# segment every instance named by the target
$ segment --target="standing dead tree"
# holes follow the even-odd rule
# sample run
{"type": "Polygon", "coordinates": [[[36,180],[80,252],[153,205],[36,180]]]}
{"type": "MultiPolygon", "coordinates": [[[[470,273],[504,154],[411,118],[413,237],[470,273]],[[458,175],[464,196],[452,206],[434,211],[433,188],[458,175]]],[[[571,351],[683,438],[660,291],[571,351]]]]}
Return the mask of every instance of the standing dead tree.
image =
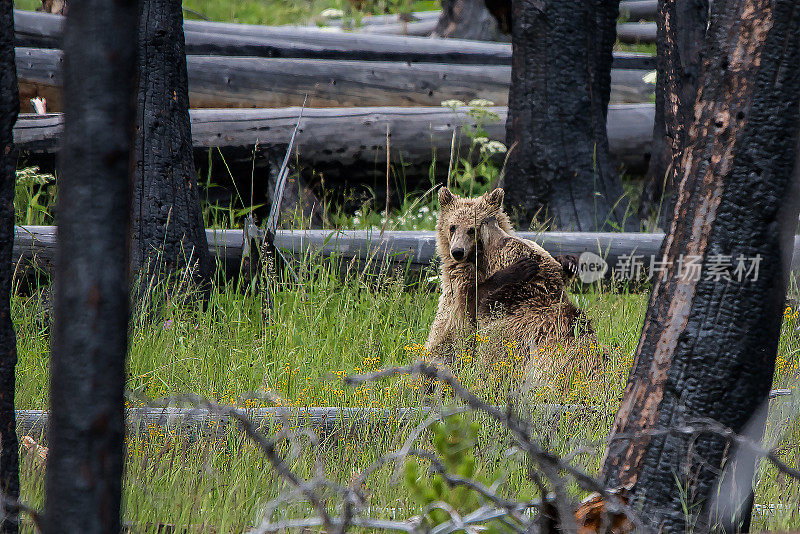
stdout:
{"type": "Polygon", "coordinates": [[[138,45],[138,104],[136,116],[135,174],[133,190],[132,265],[146,279],[152,274],[173,272],[192,264],[195,281],[204,282],[209,280],[213,267],[207,247],[193,157],[189,112],[188,81],[181,4],[172,0],[142,0],[141,5],[138,45]]]}
{"type": "Polygon", "coordinates": [[[60,163],[58,211],[59,236],[55,272],[56,279],[55,316],[50,366],[50,417],[46,504],[44,533],[71,532],[96,533],[121,532],[120,507],[124,452],[124,406],[125,362],[127,347],[129,286],[128,257],[131,152],[134,118],[137,0],[102,1],[89,0],[72,4],[67,16],[65,35],[65,124],[60,163]]]}
{"type": "MultiPolygon", "coordinates": [[[[17,342],[11,316],[10,302],[12,281],[12,253],[14,238],[14,195],[16,180],[15,174],[17,154],[13,140],[13,128],[19,112],[19,104],[15,63],[13,2],[3,2],[0,6],[0,492],[11,500],[19,498],[19,465],[14,406],[15,392],[15,372],[17,360],[17,342]]],[[[18,531],[18,519],[16,513],[10,511],[3,505],[0,509],[3,513],[0,522],[0,533],[14,533],[18,531]]]]}
{"type": "Polygon", "coordinates": [[[657,21],[657,71],[655,117],[651,158],[642,193],[639,213],[642,218],[656,217],[656,222],[664,227],[667,216],[671,215],[670,204],[675,187],[675,178],[680,162],[686,132],[693,118],[693,113],[702,67],[702,53],[708,21],[709,0],[660,0],[657,21]]]}
{"type": "Polygon", "coordinates": [[[625,226],[625,205],[622,186],[609,153],[606,120],[610,95],[612,47],[615,41],[619,1],[561,2],[544,3],[537,0],[520,0],[512,2],[512,77],[507,124],[507,143],[511,149],[503,181],[508,206],[524,226],[538,218],[552,223],[557,229],[586,231],[625,226]]]}
{"type": "Polygon", "coordinates": [[[713,517],[699,508],[709,503],[732,442],[719,435],[705,434],[692,441],[687,435],[661,432],[699,418],[709,418],[739,434],[750,421],[759,437],[763,431],[764,418],[753,418],[766,401],[773,376],[789,270],[789,253],[800,207],[800,177],[798,163],[800,132],[800,71],[794,67],[800,50],[800,6],[787,0],[748,0],[715,4],[705,52],[703,80],[677,175],[680,179],[669,234],[660,252],[667,272],[656,280],[628,384],[610,436],[610,447],[603,467],[608,486],[633,485],[635,502],[659,531],[681,531],[696,519],[700,528],[717,521],[735,526],[737,517],[713,517]]]}

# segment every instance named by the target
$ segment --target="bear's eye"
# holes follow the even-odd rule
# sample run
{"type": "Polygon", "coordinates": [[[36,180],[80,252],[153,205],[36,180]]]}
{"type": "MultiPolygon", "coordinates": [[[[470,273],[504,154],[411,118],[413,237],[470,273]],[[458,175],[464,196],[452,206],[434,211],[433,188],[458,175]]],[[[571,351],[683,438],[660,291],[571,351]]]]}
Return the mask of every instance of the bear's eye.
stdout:
{"type": "Polygon", "coordinates": [[[450,233],[453,234],[456,230],[456,225],[451,225],[450,228],[450,233]]]}
{"type": "Polygon", "coordinates": [[[475,234],[475,228],[469,228],[467,232],[468,236],[473,237],[475,234]]]}

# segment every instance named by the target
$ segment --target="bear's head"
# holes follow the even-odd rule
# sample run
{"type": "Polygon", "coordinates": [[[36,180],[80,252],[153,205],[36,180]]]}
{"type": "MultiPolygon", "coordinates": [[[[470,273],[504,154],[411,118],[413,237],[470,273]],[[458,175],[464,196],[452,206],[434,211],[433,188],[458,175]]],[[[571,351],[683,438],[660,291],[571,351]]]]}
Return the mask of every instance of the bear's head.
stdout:
{"type": "Polygon", "coordinates": [[[480,239],[480,228],[485,221],[494,218],[506,232],[512,232],[509,219],[502,207],[504,192],[500,187],[477,198],[466,198],[455,195],[447,187],[439,189],[439,202],[441,211],[437,222],[437,251],[444,265],[464,262],[475,263],[482,250],[480,239]]]}

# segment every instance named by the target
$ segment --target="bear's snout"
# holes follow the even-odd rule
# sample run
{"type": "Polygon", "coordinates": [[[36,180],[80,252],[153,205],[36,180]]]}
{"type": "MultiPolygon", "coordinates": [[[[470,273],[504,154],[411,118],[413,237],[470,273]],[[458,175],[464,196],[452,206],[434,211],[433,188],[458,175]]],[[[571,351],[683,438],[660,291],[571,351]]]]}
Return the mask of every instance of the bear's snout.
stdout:
{"type": "Polygon", "coordinates": [[[452,248],[450,252],[454,260],[458,261],[462,261],[464,258],[466,254],[465,255],[465,250],[462,248],[452,248]]]}

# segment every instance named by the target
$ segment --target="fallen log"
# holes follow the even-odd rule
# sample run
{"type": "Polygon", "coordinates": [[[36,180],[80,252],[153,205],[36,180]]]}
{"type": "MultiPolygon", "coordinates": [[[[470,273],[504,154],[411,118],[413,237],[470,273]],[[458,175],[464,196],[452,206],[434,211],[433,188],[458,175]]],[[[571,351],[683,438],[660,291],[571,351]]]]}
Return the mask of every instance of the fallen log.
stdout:
{"type": "MultiPolygon", "coordinates": [[[[391,429],[421,423],[431,409],[427,407],[411,407],[390,409],[343,407],[272,407],[245,409],[234,408],[237,414],[248,418],[258,430],[275,432],[279,426],[300,429],[310,429],[323,434],[346,433],[391,429]]],[[[144,407],[126,410],[127,433],[145,439],[162,438],[168,435],[195,440],[201,438],[214,440],[223,438],[239,425],[235,417],[214,412],[204,408],[144,407]]],[[[29,436],[37,440],[46,439],[50,413],[42,410],[16,410],[17,432],[20,437],[29,436]]],[[[530,405],[530,416],[538,420],[550,420],[565,414],[570,416],[595,411],[595,407],[587,405],[542,403],[530,405]]]]}
{"type": "MultiPolygon", "coordinates": [[[[507,103],[511,67],[491,65],[453,65],[418,63],[336,61],[326,60],[204,56],[188,56],[190,104],[193,108],[273,108],[302,105],[307,94],[307,107],[408,106],[439,106],[444,100],[460,100],[466,102],[478,98],[487,99],[501,106],[507,103]]],[[[16,48],[16,64],[22,102],[34,97],[46,97],[49,111],[61,110],[62,58],[61,51],[50,49],[16,48]]],[[[611,75],[611,100],[616,103],[649,101],[655,85],[643,81],[646,71],[614,69],[611,75]]]]}
{"type": "Polygon", "coordinates": [[[642,20],[654,20],[657,14],[658,8],[658,0],[636,0],[634,1],[626,1],[620,2],[619,9],[620,18],[630,22],[634,22],[642,20]]]}
{"type": "MultiPolygon", "coordinates": [[[[418,167],[425,177],[434,156],[447,166],[454,131],[456,134],[456,147],[463,155],[469,148],[472,139],[461,133],[463,125],[474,126],[474,120],[469,117],[467,107],[455,111],[443,107],[402,108],[311,108],[304,111],[295,143],[297,153],[303,165],[322,170],[331,165],[347,168],[380,162],[381,171],[385,171],[387,125],[389,130],[392,161],[407,166],[418,167]]],[[[238,147],[250,149],[256,145],[263,148],[286,145],[300,113],[299,107],[278,109],[196,109],[190,111],[193,143],[198,148],[221,147],[238,147]]],[[[620,163],[631,169],[644,169],[649,159],[654,109],[652,104],[613,104],[609,106],[607,123],[610,149],[620,163]]],[[[22,150],[41,153],[55,153],[63,127],[63,117],[59,114],[36,115],[22,114],[17,122],[14,131],[15,144],[22,150]]],[[[499,116],[499,121],[483,125],[492,140],[505,141],[506,107],[489,108],[499,116]]]]}
{"type": "MultiPolygon", "coordinates": [[[[628,21],[653,20],[657,13],[657,0],[632,0],[620,2],[619,7],[620,17],[628,21]]],[[[379,25],[393,24],[403,22],[404,15],[398,14],[388,15],[366,15],[356,22],[342,19],[330,20],[326,22],[326,27],[367,27],[379,25]]],[[[429,20],[439,20],[442,11],[421,11],[409,13],[410,22],[419,22],[429,20]]]]}
{"type": "Polygon", "coordinates": [[[359,20],[351,19],[336,19],[328,20],[323,27],[355,29],[374,26],[401,23],[405,21],[412,22],[420,22],[434,20],[438,21],[441,15],[441,11],[418,11],[407,14],[363,15],[359,20]]]}
{"type": "Polygon", "coordinates": [[[427,37],[430,36],[437,26],[437,20],[423,20],[425,21],[407,22],[400,22],[389,24],[367,26],[363,28],[358,28],[354,31],[364,34],[385,35],[397,35],[427,37]]]}
{"type": "Polygon", "coordinates": [[[642,23],[630,23],[618,24],[617,29],[617,37],[620,42],[632,44],[643,43],[655,43],[657,38],[656,31],[656,23],[652,22],[644,22],[642,23]]]}
{"type": "MultiPolygon", "coordinates": [[[[184,24],[187,55],[212,55],[376,61],[391,61],[493,65],[511,65],[511,48],[509,44],[459,40],[434,40],[426,38],[373,35],[366,33],[345,33],[340,30],[303,27],[275,27],[186,20],[184,24]]],[[[15,34],[17,47],[40,48],[60,48],[64,17],[43,13],[15,10],[15,34]]],[[[646,54],[614,53],[614,68],[645,69],[655,68],[654,56],[646,54]]]]}
{"type": "MultiPolygon", "coordinates": [[[[369,262],[377,267],[400,265],[415,269],[425,268],[434,262],[436,255],[435,233],[431,231],[384,231],[382,238],[379,230],[340,231],[336,230],[278,230],[274,244],[288,255],[298,259],[309,258],[329,259],[333,258],[343,261],[369,262]]],[[[664,233],[517,232],[519,236],[536,241],[553,255],[573,254],[579,256],[585,252],[591,252],[603,258],[608,266],[608,274],[634,255],[642,261],[641,270],[646,275],[650,268],[650,258],[657,258],[664,237],[664,233]]],[[[46,269],[55,254],[56,226],[17,226],[15,230],[13,261],[31,261],[46,269]]],[[[243,238],[243,230],[222,230],[206,229],[209,248],[223,267],[234,268],[240,264],[243,238]]],[[[792,271],[800,274],[800,235],[795,238],[792,271]]]]}

